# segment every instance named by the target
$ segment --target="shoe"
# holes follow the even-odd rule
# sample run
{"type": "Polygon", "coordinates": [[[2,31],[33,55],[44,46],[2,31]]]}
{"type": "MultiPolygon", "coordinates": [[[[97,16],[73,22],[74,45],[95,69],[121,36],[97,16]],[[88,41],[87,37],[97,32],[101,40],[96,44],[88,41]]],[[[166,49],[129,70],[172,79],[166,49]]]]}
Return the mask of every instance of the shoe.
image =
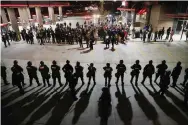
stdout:
{"type": "Polygon", "coordinates": [[[63,84],[60,84],[60,86],[63,86],[63,84]]]}
{"type": "Polygon", "coordinates": [[[177,86],[171,85],[171,87],[175,88],[177,86]]]}
{"type": "Polygon", "coordinates": [[[116,84],[118,84],[117,80],[115,83],[116,84]]]}
{"type": "Polygon", "coordinates": [[[122,82],[122,87],[124,84],[124,82],[122,82]]]}
{"type": "Polygon", "coordinates": [[[50,85],[52,84],[48,84],[48,87],[52,86],[50,85]]]}
{"type": "Polygon", "coordinates": [[[82,86],[83,85],[86,83],[82,82],[82,86]]]}
{"type": "Polygon", "coordinates": [[[45,85],[44,83],[43,87],[47,86],[45,85]]]}
{"type": "Polygon", "coordinates": [[[111,84],[109,84],[108,87],[111,87],[111,84]]]}
{"type": "Polygon", "coordinates": [[[41,86],[40,82],[39,84],[38,82],[38,86],[41,86]]]}
{"type": "Polygon", "coordinates": [[[32,85],[33,84],[28,85],[31,87],[32,85]]]}

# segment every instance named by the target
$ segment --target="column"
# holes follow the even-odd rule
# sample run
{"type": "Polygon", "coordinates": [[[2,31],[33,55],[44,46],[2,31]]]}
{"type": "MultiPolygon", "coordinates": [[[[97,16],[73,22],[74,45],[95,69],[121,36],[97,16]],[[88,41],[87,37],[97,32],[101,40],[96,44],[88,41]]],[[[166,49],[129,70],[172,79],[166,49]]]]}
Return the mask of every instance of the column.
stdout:
{"type": "Polygon", "coordinates": [[[16,19],[14,8],[7,8],[8,15],[13,29],[17,34],[18,39],[20,39],[19,26],[18,28],[17,17],[16,19]]]}
{"type": "Polygon", "coordinates": [[[52,7],[48,7],[49,17],[54,25],[55,21],[54,8],[52,7]]]}
{"type": "Polygon", "coordinates": [[[6,14],[4,8],[1,8],[1,16],[3,23],[8,23],[8,18],[7,20],[6,14]]]}
{"type": "Polygon", "coordinates": [[[27,10],[26,8],[18,8],[18,11],[20,16],[20,20],[22,24],[23,27],[27,27],[28,23],[29,23],[29,19],[28,15],[27,10]]]}
{"type": "Polygon", "coordinates": [[[41,25],[43,24],[43,20],[40,7],[35,7],[35,8],[37,19],[38,24],[41,25]]]}
{"type": "Polygon", "coordinates": [[[33,18],[31,16],[31,15],[29,7],[26,8],[26,9],[28,16],[29,19],[33,18]]]}
{"type": "Polygon", "coordinates": [[[60,6],[58,7],[59,13],[59,14],[62,18],[62,7],[60,6]]]}

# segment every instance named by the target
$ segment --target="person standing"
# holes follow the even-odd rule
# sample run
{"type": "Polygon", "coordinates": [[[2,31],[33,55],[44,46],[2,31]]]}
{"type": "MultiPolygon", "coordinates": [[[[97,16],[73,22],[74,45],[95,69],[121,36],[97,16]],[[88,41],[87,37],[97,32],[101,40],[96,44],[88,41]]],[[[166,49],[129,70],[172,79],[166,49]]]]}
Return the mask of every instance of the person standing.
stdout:
{"type": "Polygon", "coordinates": [[[186,32],[186,41],[188,41],[188,29],[186,32]]]}
{"type": "Polygon", "coordinates": [[[143,79],[141,83],[144,84],[146,78],[148,77],[150,80],[150,84],[152,84],[152,76],[155,72],[155,68],[152,63],[154,62],[151,60],[150,59],[149,64],[147,64],[144,68],[143,75],[143,79]]]}
{"type": "Polygon", "coordinates": [[[133,82],[133,78],[136,77],[135,84],[137,87],[138,83],[138,79],[141,68],[141,65],[138,63],[141,61],[137,60],[136,59],[136,63],[131,66],[132,71],[131,72],[131,82],[130,80],[131,84],[133,82]]]}
{"type": "MultiPolygon", "coordinates": [[[[21,83],[23,80],[23,76],[22,71],[23,73],[23,68],[22,67],[18,65],[18,61],[16,60],[15,59],[13,63],[15,64],[11,67],[12,75],[12,83],[14,87],[16,85],[19,89],[20,94],[24,94],[24,91],[22,86],[21,83]]],[[[23,82],[22,84],[24,85],[23,82]]]]}
{"type": "Polygon", "coordinates": [[[60,66],[58,66],[56,61],[54,59],[51,66],[52,74],[53,82],[53,86],[57,85],[56,84],[56,79],[58,79],[59,85],[62,86],[61,79],[60,70],[60,66]]]}
{"type": "Polygon", "coordinates": [[[166,64],[166,61],[164,59],[161,64],[157,65],[156,69],[157,67],[158,69],[158,73],[157,71],[156,76],[154,81],[155,83],[158,78],[160,76],[161,79],[162,77],[165,73],[165,72],[168,67],[166,64]]]}
{"type": "Polygon", "coordinates": [[[180,74],[182,69],[181,64],[181,62],[178,62],[177,65],[173,70],[171,75],[173,80],[172,87],[175,87],[180,74]]]}
{"type": "Polygon", "coordinates": [[[80,48],[83,48],[82,37],[81,33],[78,37],[78,41],[79,41],[80,48]]]}
{"type": "Polygon", "coordinates": [[[66,84],[68,84],[72,75],[73,71],[73,68],[71,64],[70,66],[70,62],[71,61],[67,60],[65,65],[64,65],[62,69],[65,74],[64,76],[66,79],[66,84]]]}
{"type": "Polygon", "coordinates": [[[163,29],[161,31],[161,36],[162,37],[158,38],[162,40],[164,33],[164,26],[163,29]]]}
{"type": "Polygon", "coordinates": [[[28,33],[30,44],[34,44],[34,39],[33,38],[34,36],[32,31],[30,30],[28,33]]]}
{"type": "Polygon", "coordinates": [[[39,70],[41,73],[41,75],[43,80],[44,88],[46,85],[46,81],[49,87],[52,85],[49,83],[50,76],[49,72],[49,68],[45,65],[43,61],[40,62],[39,70]]]}
{"type": "Polygon", "coordinates": [[[172,29],[170,33],[170,38],[169,42],[172,42],[173,40],[174,31],[172,29]]]}
{"type": "Polygon", "coordinates": [[[7,47],[5,34],[3,32],[2,37],[2,42],[4,42],[5,47],[7,47]]]}
{"type": "Polygon", "coordinates": [[[116,84],[118,84],[119,78],[120,77],[121,77],[122,85],[124,85],[124,74],[126,70],[126,66],[123,64],[123,60],[120,60],[120,63],[116,66],[117,72],[115,75],[117,78],[116,84]]]}
{"type": "MultiPolygon", "coordinates": [[[[154,39],[155,43],[156,42],[158,33],[157,29],[155,32],[154,39]]],[[[159,32],[160,32],[160,31],[159,30],[159,32]]]]}
{"type": "Polygon", "coordinates": [[[75,72],[77,79],[77,83],[78,81],[79,76],[80,77],[82,82],[82,85],[84,85],[84,80],[83,75],[84,77],[83,73],[83,69],[84,69],[81,65],[80,67],[80,62],[77,62],[75,68],[75,72]]]}
{"type": "Polygon", "coordinates": [[[157,92],[162,96],[163,96],[167,90],[170,83],[170,76],[171,72],[170,71],[166,71],[162,77],[161,76],[161,81],[159,85],[160,86],[160,90],[157,92]]]}
{"type": "Polygon", "coordinates": [[[1,65],[1,76],[3,80],[5,85],[8,85],[9,84],[7,80],[7,78],[6,67],[1,65]]]}
{"type": "Polygon", "coordinates": [[[89,78],[88,84],[90,84],[91,78],[92,77],[93,77],[93,81],[95,85],[96,84],[95,77],[96,68],[92,65],[94,65],[92,62],[88,68],[87,78],[88,76],[89,78]]]}
{"type": "Polygon", "coordinates": [[[33,78],[35,79],[39,87],[41,84],[39,82],[37,74],[37,68],[34,66],[32,66],[32,62],[30,61],[28,61],[27,66],[26,68],[29,76],[30,86],[32,86],[32,82],[33,78]]]}
{"type": "Polygon", "coordinates": [[[145,44],[146,34],[147,34],[145,29],[143,32],[143,41],[145,44]]]}
{"type": "Polygon", "coordinates": [[[185,71],[184,80],[182,84],[181,82],[181,85],[186,86],[186,83],[188,79],[188,68],[186,68],[185,71]]]}
{"type": "Polygon", "coordinates": [[[108,86],[110,87],[111,86],[110,82],[112,77],[112,72],[113,70],[111,66],[110,68],[110,63],[107,63],[105,67],[102,68],[105,70],[104,74],[105,82],[105,86],[107,86],[107,80],[108,82],[108,86]]]}
{"type": "Polygon", "coordinates": [[[171,28],[170,26],[167,30],[167,32],[166,39],[164,40],[168,40],[170,34],[171,28]]]}
{"type": "Polygon", "coordinates": [[[106,36],[105,42],[106,46],[106,48],[109,48],[110,40],[109,41],[109,36],[106,36]]]}
{"type": "Polygon", "coordinates": [[[94,36],[91,36],[90,41],[90,50],[93,50],[94,36]]]}

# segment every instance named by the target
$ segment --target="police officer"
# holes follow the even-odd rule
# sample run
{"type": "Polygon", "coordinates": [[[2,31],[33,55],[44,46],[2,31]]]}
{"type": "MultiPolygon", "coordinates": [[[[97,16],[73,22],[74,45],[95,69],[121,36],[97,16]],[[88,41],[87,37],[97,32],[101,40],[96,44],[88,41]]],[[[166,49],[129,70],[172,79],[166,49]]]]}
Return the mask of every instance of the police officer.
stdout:
{"type": "Polygon", "coordinates": [[[64,71],[65,75],[64,76],[66,79],[66,84],[68,84],[72,75],[73,71],[73,68],[71,64],[70,66],[70,62],[71,61],[67,60],[65,65],[63,66],[62,70],[64,71]]]}
{"type": "Polygon", "coordinates": [[[57,85],[56,84],[56,78],[57,78],[60,86],[62,86],[61,79],[60,70],[60,66],[58,66],[56,61],[54,60],[52,63],[51,67],[52,73],[53,82],[53,86],[57,85]]]}
{"type": "Polygon", "coordinates": [[[154,62],[151,60],[150,59],[149,64],[147,64],[144,68],[143,75],[143,79],[141,83],[144,84],[146,78],[149,77],[150,81],[150,84],[152,84],[152,76],[155,72],[155,68],[152,63],[154,62]]]}
{"type": "MultiPolygon", "coordinates": [[[[14,85],[18,86],[18,87],[20,90],[19,89],[20,93],[20,94],[24,94],[24,90],[23,89],[21,83],[23,80],[23,76],[22,71],[23,73],[23,69],[20,65],[19,67],[17,60],[13,60],[15,61],[13,63],[15,64],[11,67],[12,75],[12,83],[14,87],[14,85]]],[[[24,85],[23,82],[22,84],[24,85]]]]}
{"type": "Polygon", "coordinates": [[[55,43],[55,34],[53,30],[52,29],[50,30],[52,38],[52,43],[55,43]]]}
{"type": "Polygon", "coordinates": [[[105,86],[107,86],[107,80],[108,82],[108,86],[110,87],[111,86],[110,83],[112,76],[112,72],[113,70],[111,66],[110,68],[110,63],[107,63],[105,67],[102,68],[105,70],[104,74],[105,82],[105,86]]]}
{"type": "Polygon", "coordinates": [[[138,79],[141,68],[141,65],[139,63],[139,59],[138,61],[137,59],[135,64],[131,66],[132,71],[131,74],[131,82],[130,80],[131,84],[135,75],[136,77],[135,84],[137,87],[138,83],[138,79]]]}
{"type": "Polygon", "coordinates": [[[49,87],[50,86],[52,85],[49,83],[50,76],[49,72],[49,68],[45,65],[43,61],[40,62],[39,70],[41,73],[41,75],[43,80],[44,88],[46,85],[46,80],[49,87]]]}
{"type": "Polygon", "coordinates": [[[32,67],[32,62],[30,61],[27,62],[27,67],[26,67],[29,77],[30,82],[30,86],[32,86],[32,82],[33,78],[35,79],[39,87],[41,84],[39,82],[37,74],[37,67],[33,66],[32,67]]]}
{"type": "Polygon", "coordinates": [[[8,85],[9,84],[7,80],[7,78],[6,67],[1,65],[1,76],[3,80],[5,85],[8,85]]]}
{"type": "Polygon", "coordinates": [[[93,77],[93,81],[95,85],[96,84],[95,77],[96,68],[95,68],[93,63],[92,62],[88,68],[87,78],[88,76],[89,78],[88,84],[90,84],[91,78],[92,77],[93,77]]]}
{"type": "Polygon", "coordinates": [[[124,84],[123,79],[124,81],[124,74],[126,70],[126,66],[123,64],[123,60],[120,60],[120,63],[116,66],[117,72],[115,75],[117,78],[116,84],[118,84],[119,78],[121,75],[122,86],[124,84]]]}
{"type": "Polygon", "coordinates": [[[81,33],[78,38],[79,44],[80,44],[80,48],[83,48],[82,37],[81,33]]]}
{"type": "Polygon", "coordinates": [[[80,77],[82,82],[82,84],[84,84],[84,80],[83,75],[84,77],[83,73],[83,69],[84,69],[81,65],[80,67],[80,62],[77,62],[75,68],[75,73],[77,77],[77,82],[79,77],[80,77]]]}
{"type": "Polygon", "coordinates": [[[115,33],[112,33],[111,40],[112,46],[112,50],[114,50],[115,37],[115,33]]]}
{"type": "Polygon", "coordinates": [[[93,49],[94,38],[93,34],[90,39],[90,50],[94,50],[93,49]]]}
{"type": "Polygon", "coordinates": [[[185,71],[184,79],[183,83],[180,84],[184,86],[185,86],[188,79],[188,68],[186,68],[185,71]]]}
{"type": "Polygon", "coordinates": [[[185,106],[187,106],[188,102],[188,85],[187,83],[184,89],[185,90],[184,101],[185,106]]]}
{"type": "Polygon", "coordinates": [[[40,41],[41,42],[40,45],[44,45],[44,35],[45,33],[43,29],[44,28],[40,29],[39,35],[40,41]]]}
{"type": "Polygon", "coordinates": [[[7,44],[7,40],[10,47],[10,42],[8,41],[5,34],[3,32],[2,39],[3,43],[4,42],[5,47],[7,47],[7,46],[6,42],[7,44]]]}
{"type": "Polygon", "coordinates": [[[157,68],[158,68],[158,72],[156,73],[156,77],[154,82],[156,82],[156,81],[160,75],[161,78],[165,73],[165,72],[168,67],[166,64],[166,61],[164,59],[161,64],[157,65],[156,69],[157,68]]]}
{"type": "Polygon", "coordinates": [[[173,80],[172,87],[175,87],[180,74],[182,69],[181,64],[181,62],[178,62],[177,65],[173,70],[171,75],[173,80]]]}
{"type": "Polygon", "coordinates": [[[33,38],[34,36],[32,31],[30,30],[28,33],[30,44],[34,44],[34,39],[33,38]]]}
{"type": "Polygon", "coordinates": [[[159,87],[160,85],[160,89],[158,93],[159,93],[162,97],[167,90],[168,88],[168,86],[170,83],[170,77],[171,71],[165,71],[164,75],[161,77],[161,81],[159,87]]]}

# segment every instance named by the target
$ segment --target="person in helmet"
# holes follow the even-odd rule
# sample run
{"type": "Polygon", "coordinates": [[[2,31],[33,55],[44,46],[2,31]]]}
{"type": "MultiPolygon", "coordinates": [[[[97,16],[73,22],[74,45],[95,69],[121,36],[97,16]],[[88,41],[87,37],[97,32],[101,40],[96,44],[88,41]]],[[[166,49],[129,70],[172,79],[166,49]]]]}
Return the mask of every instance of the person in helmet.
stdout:
{"type": "Polygon", "coordinates": [[[175,87],[180,74],[182,69],[181,64],[181,62],[178,62],[176,66],[173,70],[171,75],[173,80],[172,87],[175,87]]]}
{"type": "Polygon", "coordinates": [[[124,74],[126,70],[126,66],[123,64],[123,60],[120,60],[120,62],[116,67],[117,71],[116,75],[117,79],[116,84],[118,84],[119,78],[120,77],[121,77],[122,85],[124,84],[124,74]]]}
{"type": "Polygon", "coordinates": [[[58,79],[59,85],[62,86],[61,80],[60,67],[61,66],[58,66],[56,61],[54,60],[52,63],[51,67],[52,73],[53,82],[53,86],[57,85],[56,84],[56,79],[58,79]]]}
{"type": "Polygon", "coordinates": [[[164,75],[166,70],[167,70],[168,66],[166,65],[166,61],[164,59],[161,64],[160,64],[155,67],[159,69],[158,70],[156,74],[156,77],[154,82],[156,82],[156,81],[160,75],[160,78],[164,75]]]}
{"type": "Polygon", "coordinates": [[[138,83],[138,79],[141,68],[142,68],[140,64],[138,63],[141,61],[137,60],[136,59],[136,63],[131,66],[132,71],[131,74],[131,81],[130,82],[132,83],[134,77],[136,77],[135,84],[137,87],[138,83]]]}
{"type": "Polygon", "coordinates": [[[77,77],[77,82],[79,77],[80,77],[82,82],[82,84],[84,84],[84,80],[83,75],[84,77],[83,73],[83,69],[84,69],[80,64],[80,62],[77,62],[75,68],[75,73],[77,77]]]}
{"type": "Polygon", "coordinates": [[[88,71],[87,76],[89,79],[88,84],[90,84],[91,78],[92,77],[93,77],[93,81],[95,85],[96,84],[95,77],[96,68],[95,68],[93,63],[92,62],[88,68],[88,71]]]}
{"type": "Polygon", "coordinates": [[[41,73],[42,78],[43,80],[44,88],[46,85],[46,81],[49,87],[50,86],[52,85],[49,83],[50,76],[49,72],[49,68],[45,65],[43,61],[40,62],[39,70],[41,73]]]}
{"type": "Polygon", "coordinates": [[[33,83],[32,82],[33,79],[35,79],[39,87],[41,84],[39,82],[37,74],[37,67],[33,66],[32,67],[32,62],[30,61],[27,62],[27,67],[26,67],[29,77],[30,85],[31,87],[33,83]]]}
{"type": "Polygon", "coordinates": [[[20,94],[24,94],[24,92],[23,88],[21,84],[22,82],[23,86],[26,84],[23,84],[23,80],[24,78],[22,72],[23,72],[23,68],[22,67],[18,65],[18,61],[16,60],[15,59],[13,63],[15,64],[11,67],[12,75],[12,83],[14,87],[15,85],[19,88],[20,94]]]}
{"type": "Polygon", "coordinates": [[[111,66],[110,68],[110,63],[107,63],[105,67],[103,67],[104,71],[105,71],[104,74],[105,82],[105,86],[107,86],[107,80],[108,82],[108,86],[110,87],[111,86],[110,83],[112,76],[112,72],[113,70],[111,66]]]}
{"type": "Polygon", "coordinates": [[[64,76],[66,79],[66,84],[70,83],[69,82],[69,80],[73,72],[73,68],[71,64],[70,66],[70,62],[71,61],[67,60],[65,65],[64,65],[62,69],[65,74],[64,76]]]}
{"type": "Polygon", "coordinates": [[[162,97],[168,89],[168,87],[170,83],[170,77],[171,71],[165,71],[164,75],[161,77],[161,81],[159,85],[160,86],[160,90],[158,92],[162,97]]]}
{"type": "Polygon", "coordinates": [[[143,75],[143,79],[141,83],[144,84],[146,78],[148,77],[150,80],[150,84],[152,84],[152,76],[155,72],[155,68],[152,63],[154,62],[151,60],[150,59],[149,64],[147,64],[144,68],[143,75]]]}

